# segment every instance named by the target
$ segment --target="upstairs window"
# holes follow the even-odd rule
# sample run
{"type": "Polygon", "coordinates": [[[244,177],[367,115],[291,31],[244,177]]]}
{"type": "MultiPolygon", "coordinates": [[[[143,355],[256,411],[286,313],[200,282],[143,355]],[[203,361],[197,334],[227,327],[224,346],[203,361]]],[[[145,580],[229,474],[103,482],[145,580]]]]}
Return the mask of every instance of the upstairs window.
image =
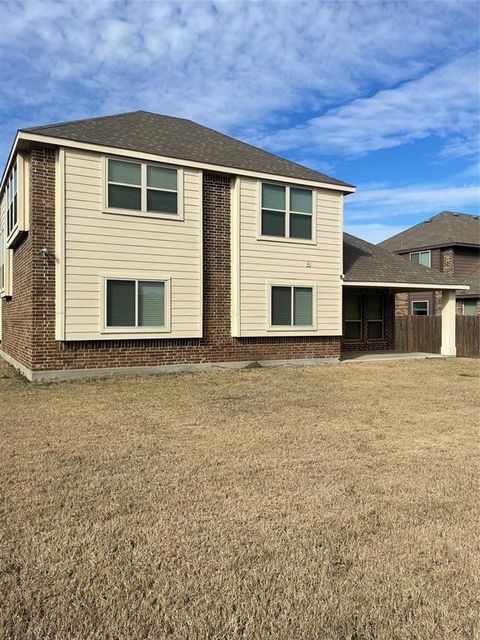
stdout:
{"type": "Polygon", "coordinates": [[[7,202],[6,218],[7,238],[9,238],[16,229],[18,225],[18,192],[17,169],[17,165],[15,164],[8,179],[6,189],[6,204],[7,202]]]}
{"type": "Polygon", "coordinates": [[[107,162],[107,207],[111,209],[172,215],[177,215],[179,211],[178,195],[179,173],[178,169],[151,164],[113,159],[109,158],[107,162]]]}
{"type": "Polygon", "coordinates": [[[271,286],[271,326],[282,326],[309,327],[313,325],[313,291],[312,287],[283,286],[271,286]]]}
{"type": "Polygon", "coordinates": [[[268,183],[262,183],[261,202],[261,236],[291,239],[312,240],[313,197],[312,190],[268,183]]]}
{"type": "Polygon", "coordinates": [[[431,268],[431,250],[425,251],[410,252],[410,260],[416,263],[421,264],[426,267],[431,268]]]}
{"type": "Polygon", "coordinates": [[[116,327],[131,328],[141,327],[164,328],[166,323],[165,296],[166,282],[164,281],[106,279],[106,328],[116,327]]]}

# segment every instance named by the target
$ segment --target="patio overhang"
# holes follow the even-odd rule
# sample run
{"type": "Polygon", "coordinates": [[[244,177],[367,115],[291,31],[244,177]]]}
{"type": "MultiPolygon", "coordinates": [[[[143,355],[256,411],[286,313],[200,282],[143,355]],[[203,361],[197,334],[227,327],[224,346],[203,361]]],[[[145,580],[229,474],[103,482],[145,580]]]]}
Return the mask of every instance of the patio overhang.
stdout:
{"type": "Polygon", "coordinates": [[[349,280],[343,280],[343,287],[362,287],[365,289],[372,287],[376,289],[389,289],[397,291],[411,291],[415,290],[426,291],[443,291],[455,291],[459,290],[466,291],[471,288],[467,285],[459,284],[435,284],[431,283],[405,282],[353,282],[349,280]]]}
{"type": "Polygon", "coordinates": [[[371,288],[386,289],[397,292],[410,291],[414,291],[451,290],[456,291],[458,290],[467,291],[471,288],[467,285],[453,284],[413,283],[409,282],[367,281],[355,281],[343,280],[343,287],[352,287],[371,288]]]}

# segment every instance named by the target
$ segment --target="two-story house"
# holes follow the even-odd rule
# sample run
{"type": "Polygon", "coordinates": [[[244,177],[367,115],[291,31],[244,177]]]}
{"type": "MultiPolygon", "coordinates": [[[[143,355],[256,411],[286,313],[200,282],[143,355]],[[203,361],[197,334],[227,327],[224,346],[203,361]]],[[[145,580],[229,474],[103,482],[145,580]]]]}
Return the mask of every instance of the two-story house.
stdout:
{"type": "Polygon", "coordinates": [[[20,130],[13,144],[0,185],[1,355],[31,380],[114,374],[129,371],[140,373],[223,366],[243,366],[249,363],[323,362],[337,360],[344,350],[388,350],[394,347],[394,296],[397,291],[442,289],[442,354],[455,355],[455,291],[461,284],[449,276],[413,263],[343,232],[343,198],[354,191],[353,186],[186,120],[141,111],[20,130]]]}
{"type": "MultiPolygon", "coordinates": [[[[480,216],[463,213],[444,211],[407,229],[380,243],[382,247],[412,261],[443,272],[456,278],[470,286],[469,291],[459,290],[457,296],[457,315],[480,315],[480,216]]],[[[441,313],[441,292],[402,293],[397,296],[396,315],[436,315],[441,313]]]]}

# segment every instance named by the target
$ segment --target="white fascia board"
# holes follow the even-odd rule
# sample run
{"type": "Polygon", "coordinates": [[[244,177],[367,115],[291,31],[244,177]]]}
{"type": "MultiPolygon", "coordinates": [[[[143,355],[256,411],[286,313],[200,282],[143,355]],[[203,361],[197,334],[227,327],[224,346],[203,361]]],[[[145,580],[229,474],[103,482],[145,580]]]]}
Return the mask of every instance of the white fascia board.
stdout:
{"type": "Polygon", "coordinates": [[[342,284],[346,287],[394,288],[401,289],[448,290],[468,290],[471,288],[466,285],[456,285],[436,284],[428,283],[424,284],[389,282],[361,282],[343,281],[342,284]]]}
{"type": "Polygon", "coordinates": [[[143,160],[159,162],[206,170],[218,171],[234,175],[240,175],[253,178],[271,180],[275,179],[281,182],[289,183],[349,193],[356,192],[356,187],[343,186],[316,181],[307,180],[274,174],[264,173],[231,167],[169,157],[114,147],[81,142],[20,131],[17,135],[12,154],[19,140],[35,142],[85,150],[94,152],[121,156],[143,160]]]}

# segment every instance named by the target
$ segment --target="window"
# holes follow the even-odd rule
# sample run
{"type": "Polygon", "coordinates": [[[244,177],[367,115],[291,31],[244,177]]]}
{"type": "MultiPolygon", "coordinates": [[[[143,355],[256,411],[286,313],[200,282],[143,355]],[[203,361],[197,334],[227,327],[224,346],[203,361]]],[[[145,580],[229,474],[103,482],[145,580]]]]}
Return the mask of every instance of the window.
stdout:
{"type": "Polygon", "coordinates": [[[375,294],[365,296],[366,302],[367,324],[367,340],[377,340],[383,338],[383,297],[380,295],[373,295],[375,294]]]}
{"type": "Polygon", "coordinates": [[[410,260],[414,262],[418,263],[430,268],[431,266],[431,250],[426,251],[410,252],[410,260]]]}
{"type": "Polygon", "coordinates": [[[475,299],[464,299],[463,301],[462,308],[464,317],[465,316],[476,316],[477,314],[477,300],[475,299]]]}
{"type": "Polygon", "coordinates": [[[17,227],[18,223],[18,192],[17,169],[17,165],[15,164],[8,179],[6,189],[6,199],[7,205],[6,216],[7,238],[10,237],[17,227]]]}
{"type": "Polygon", "coordinates": [[[313,196],[312,190],[268,183],[262,183],[261,204],[261,235],[265,236],[294,239],[307,240],[312,240],[313,196]]]}
{"type": "Polygon", "coordinates": [[[109,158],[107,162],[107,207],[111,209],[118,209],[149,213],[156,213],[172,215],[177,215],[179,211],[178,195],[179,169],[150,164],[113,159],[109,158]]]}
{"type": "Polygon", "coordinates": [[[353,295],[346,295],[344,299],[344,308],[345,326],[344,335],[347,340],[361,340],[362,336],[362,299],[361,295],[351,294],[353,295]]]}
{"type": "Polygon", "coordinates": [[[145,327],[165,328],[165,301],[166,297],[165,293],[166,285],[165,281],[114,279],[106,279],[106,327],[122,327],[126,328],[145,327]]]}
{"type": "Polygon", "coordinates": [[[305,326],[309,327],[313,325],[313,291],[312,287],[283,286],[271,286],[271,326],[297,326],[301,327],[305,326]]]}
{"type": "Polygon", "coordinates": [[[412,301],[412,315],[420,315],[425,316],[429,315],[429,302],[427,301],[412,301]]]}
{"type": "Polygon", "coordinates": [[[5,257],[4,238],[3,229],[0,229],[0,291],[3,291],[5,287],[5,257]]]}

